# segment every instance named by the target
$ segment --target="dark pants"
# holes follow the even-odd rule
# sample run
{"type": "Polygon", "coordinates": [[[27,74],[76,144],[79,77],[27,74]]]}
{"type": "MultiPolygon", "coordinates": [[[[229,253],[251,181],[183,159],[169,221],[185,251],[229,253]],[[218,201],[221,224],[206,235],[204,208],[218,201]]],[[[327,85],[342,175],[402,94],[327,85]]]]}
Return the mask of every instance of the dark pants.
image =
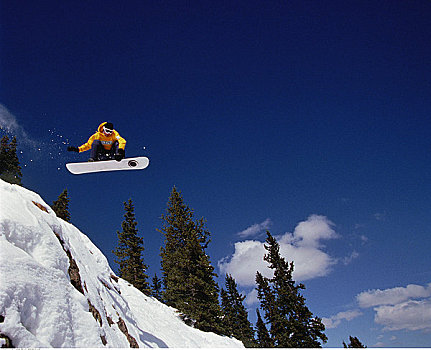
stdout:
{"type": "Polygon", "coordinates": [[[112,145],[111,149],[110,150],[106,150],[103,146],[100,140],[94,140],[92,144],[91,150],[90,157],[96,161],[113,159],[115,158],[115,154],[118,153],[119,145],[118,141],[115,141],[112,145]]]}

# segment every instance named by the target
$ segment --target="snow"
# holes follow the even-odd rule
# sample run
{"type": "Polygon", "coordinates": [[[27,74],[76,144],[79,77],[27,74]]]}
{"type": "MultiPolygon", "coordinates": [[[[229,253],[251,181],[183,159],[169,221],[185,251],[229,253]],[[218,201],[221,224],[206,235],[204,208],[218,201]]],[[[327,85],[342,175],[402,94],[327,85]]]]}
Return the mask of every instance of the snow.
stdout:
{"type": "MultiPolygon", "coordinates": [[[[106,258],[88,237],[71,224],[59,219],[38,194],[16,185],[12,185],[0,180],[0,317],[0,334],[7,336],[15,347],[84,347],[88,348],[105,347],[121,348],[135,346],[143,347],[210,348],[235,348],[244,346],[238,340],[201,331],[188,326],[181,321],[176,310],[163,304],[151,297],[146,296],[125,281],[116,277],[106,258]],[[72,284],[69,270],[74,261],[79,269],[78,289],[72,284]]],[[[2,337],[0,344],[5,344],[6,340],[2,337]]]]}

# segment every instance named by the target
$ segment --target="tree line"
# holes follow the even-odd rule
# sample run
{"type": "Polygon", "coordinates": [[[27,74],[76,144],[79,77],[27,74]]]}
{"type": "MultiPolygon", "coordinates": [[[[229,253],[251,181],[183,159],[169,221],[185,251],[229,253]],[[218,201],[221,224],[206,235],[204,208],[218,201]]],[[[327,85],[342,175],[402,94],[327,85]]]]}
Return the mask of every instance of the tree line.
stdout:
{"type": "Polygon", "coordinates": [[[11,141],[8,136],[4,135],[0,141],[0,179],[10,183],[15,184],[21,185],[21,181],[22,175],[21,168],[19,164],[19,160],[17,154],[17,140],[14,136],[11,141]]]}
{"type": "MultiPolygon", "coordinates": [[[[162,277],[155,275],[150,282],[143,256],[144,250],[143,238],[139,236],[132,198],[124,203],[124,220],[121,225],[122,231],[117,231],[118,245],[113,252],[116,257],[115,262],[119,265],[118,274],[146,295],[152,296],[164,303],[177,309],[184,322],[203,331],[208,331],[238,339],[247,347],[320,347],[326,342],[325,327],[320,318],[312,314],[305,303],[305,298],[300,292],[306,288],[302,283],[298,284],[293,280],[294,262],[288,262],[281,256],[277,240],[267,231],[264,259],[273,271],[273,278],[264,277],[261,272],[256,271],[256,282],[257,296],[261,306],[256,309],[257,322],[254,327],[248,318],[248,313],[243,303],[245,296],[240,294],[234,277],[228,274],[225,277],[225,286],[220,288],[215,280],[217,275],[206,250],[211,240],[204,218],[195,219],[193,210],[187,206],[180,191],[174,186],[170,195],[165,213],[161,216],[162,224],[157,231],[164,235],[164,243],[160,250],[162,277]]],[[[16,137],[10,141],[6,136],[1,139],[0,154],[0,178],[12,183],[21,184],[22,173],[16,153],[16,137]]],[[[66,188],[53,203],[52,208],[57,216],[70,223],[71,216],[68,208],[70,199],[66,188]]],[[[350,344],[343,343],[343,347],[365,347],[358,338],[349,336],[350,344]]]]}
{"type": "MultiPolygon", "coordinates": [[[[325,327],[321,319],[313,314],[306,305],[306,300],[301,292],[305,287],[303,283],[298,284],[293,280],[294,262],[288,262],[281,256],[279,243],[268,230],[265,245],[266,253],[263,258],[273,272],[273,278],[264,277],[261,272],[256,271],[256,288],[260,307],[256,309],[257,321],[255,326],[249,321],[248,312],[244,305],[245,296],[240,294],[234,277],[228,274],[225,277],[225,285],[220,288],[215,281],[217,274],[206,251],[211,241],[211,234],[206,228],[205,218],[195,218],[193,210],[186,204],[180,191],[173,186],[165,213],[161,216],[162,224],[157,231],[164,235],[164,242],[160,250],[162,277],[154,276],[151,285],[144,283],[148,278],[146,274],[147,267],[140,257],[144,250],[142,239],[138,235],[132,200],[124,203],[125,214],[121,232],[117,231],[119,245],[114,253],[118,258],[117,262],[120,266],[118,274],[143,292],[178,310],[181,318],[188,324],[201,330],[236,338],[247,347],[291,347],[319,348],[326,342],[325,327]]],[[[350,337],[350,344],[343,343],[343,347],[365,347],[356,337],[350,337]]]]}
{"type": "Polygon", "coordinates": [[[265,278],[260,272],[256,273],[257,291],[263,318],[258,310],[257,331],[248,319],[248,313],[243,303],[245,297],[239,293],[235,279],[230,275],[225,275],[225,286],[220,289],[215,280],[217,274],[206,251],[211,240],[210,233],[206,228],[204,218],[195,218],[193,210],[186,204],[180,191],[174,186],[170,195],[166,211],[161,217],[162,224],[158,231],[164,235],[164,243],[160,250],[162,277],[154,276],[152,286],[144,282],[149,278],[146,274],[147,267],[140,257],[144,250],[142,240],[138,235],[132,200],[124,203],[125,214],[121,232],[117,231],[119,242],[117,249],[113,251],[118,259],[120,277],[124,278],[144,293],[155,297],[178,310],[182,319],[188,324],[199,329],[233,337],[241,341],[248,347],[319,347],[328,340],[324,332],[325,328],[320,318],[314,316],[305,304],[305,300],[300,291],[306,287],[302,284],[296,284],[292,277],[294,265],[285,261],[279,251],[279,245],[275,238],[268,231],[265,247],[267,253],[264,258],[274,272],[274,278],[265,278]]]}

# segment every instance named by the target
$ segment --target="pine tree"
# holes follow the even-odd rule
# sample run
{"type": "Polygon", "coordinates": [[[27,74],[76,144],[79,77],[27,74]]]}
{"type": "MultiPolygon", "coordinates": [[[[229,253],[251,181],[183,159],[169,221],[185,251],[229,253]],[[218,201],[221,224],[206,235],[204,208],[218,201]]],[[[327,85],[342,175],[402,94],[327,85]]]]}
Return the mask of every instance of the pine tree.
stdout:
{"type": "Polygon", "coordinates": [[[221,322],[221,310],[218,300],[218,287],[214,279],[217,275],[215,274],[209,258],[205,251],[210,241],[210,234],[205,228],[204,218],[194,221],[193,212],[185,203],[180,192],[174,186],[169,199],[166,215],[162,215],[163,225],[159,231],[164,235],[164,245],[161,249],[161,260],[164,289],[163,297],[167,304],[179,310],[182,318],[186,323],[191,324],[204,331],[210,331],[220,334],[224,334],[221,322]]]}
{"type": "Polygon", "coordinates": [[[236,281],[231,275],[226,274],[225,280],[226,290],[221,289],[221,303],[223,315],[223,319],[224,327],[228,335],[233,337],[243,342],[246,347],[252,347],[256,346],[254,338],[254,330],[248,319],[248,314],[243,304],[245,297],[238,292],[236,281]]]}
{"type": "Polygon", "coordinates": [[[283,257],[279,254],[279,245],[268,231],[265,248],[268,252],[263,259],[269,263],[269,268],[274,269],[274,274],[273,278],[267,278],[258,272],[256,278],[258,295],[265,318],[270,326],[270,331],[271,339],[275,347],[307,347],[312,348],[321,346],[318,337],[324,342],[328,340],[324,333],[325,327],[319,317],[314,317],[305,304],[305,298],[300,294],[300,290],[306,287],[302,284],[295,284],[292,278],[294,267],[293,262],[287,263],[283,257]]]}
{"type": "Polygon", "coordinates": [[[19,160],[16,153],[17,145],[17,141],[15,136],[9,144],[9,137],[6,135],[1,138],[0,144],[0,178],[3,180],[13,184],[17,184],[21,185],[21,179],[22,175],[21,168],[19,164],[19,160]]]}
{"type": "Polygon", "coordinates": [[[265,324],[262,319],[260,314],[259,309],[256,309],[257,315],[257,320],[256,324],[257,332],[257,343],[258,347],[263,348],[269,348],[274,347],[273,343],[269,334],[268,330],[265,325],[265,324]]]}
{"type": "Polygon", "coordinates": [[[347,345],[343,340],[343,347],[346,348],[365,348],[367,347],[363,345],[357,337],[355,337],[349,336],[350,343],[347,345]]]}
{"type": "Polygon", "coordinates": [[[152,284],[151,289],[152,289],[152,293],[151,295],[161,302],[163,302],[162,289],[162,281],[158,278],[157,274],[155,274],[152,280],[152,284]]]}
{"type": "Polygon", "coordinates": [[[58,217],[66,221],[66,222],[70,222],[71,215],[68,209],[69,201],[70,203],[70,198],[68,197],[68,193],[67,189],[64,189],[62,193],[59,196],[57,200],[53,202],[52,208],[58,217]]]}
{"type": "Polygon", "coordinates": [[[137,223],[135,219],[134,207],[131,198],[128,202],[124,202],[124,206],[125,212],[124,217],[125,219],[122,224],[122,232],[117,231],[119,243],[118,247],[113,252],[118,258],[115,262],[119,264],[119,276],[147,295],[151,295],[151,290],[147,281],[148,277],[146,274],[147,267],[142,256],[144,250],[142,238],[138,236],[137,223]]]}

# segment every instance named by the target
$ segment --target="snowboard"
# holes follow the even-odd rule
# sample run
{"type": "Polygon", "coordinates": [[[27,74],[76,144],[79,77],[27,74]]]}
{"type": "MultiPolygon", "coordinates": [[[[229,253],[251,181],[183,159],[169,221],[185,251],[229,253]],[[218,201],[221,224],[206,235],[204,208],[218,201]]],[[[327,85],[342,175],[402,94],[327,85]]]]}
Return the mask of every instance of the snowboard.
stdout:
{"type": "Polygon", "coordinates": [[[73,174],[82,174],[100,172],[108,171],[125,170],[138,170],[145,169],[149,164],[149,159],[146,157],[137,157],[133,158],[125,158],[120,161],[112,160],[89,162],[70,163],[66,164],[66,168],[73,174]]]}

